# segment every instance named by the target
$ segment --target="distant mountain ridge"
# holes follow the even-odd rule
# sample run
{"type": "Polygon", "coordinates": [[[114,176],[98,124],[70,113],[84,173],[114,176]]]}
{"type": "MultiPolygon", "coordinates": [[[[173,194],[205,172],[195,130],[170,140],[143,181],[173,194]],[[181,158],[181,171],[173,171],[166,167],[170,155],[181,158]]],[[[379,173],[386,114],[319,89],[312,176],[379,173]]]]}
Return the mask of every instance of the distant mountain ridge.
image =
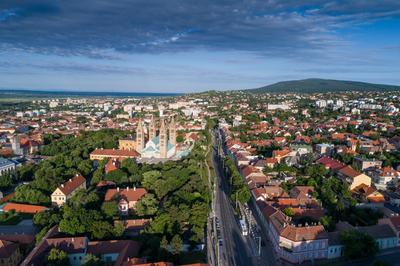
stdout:
{"type": "Polygon", "coordinates": [[[363,82],[353,81],[337,80],[323,79],[311,78],[309,79],[284,81],[265,86],[258,88],[245,90],[254,93],[268,93],[266,92],[276,93],[280,92],[284,93],[291,92],[307,93],[330,92],[355,91],[389,91],[400,90],[400,86],[395,85],[377,84],[363,82]]]}

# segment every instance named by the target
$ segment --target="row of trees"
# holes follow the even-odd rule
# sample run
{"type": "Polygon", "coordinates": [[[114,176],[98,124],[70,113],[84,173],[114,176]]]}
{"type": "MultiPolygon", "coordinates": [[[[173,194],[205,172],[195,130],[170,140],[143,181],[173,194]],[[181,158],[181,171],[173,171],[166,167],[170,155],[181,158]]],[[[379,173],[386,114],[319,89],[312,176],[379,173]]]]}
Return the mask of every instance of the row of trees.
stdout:
{"type": "Polygon", "coordinates": [[[225,157],[225,164],[228,169],[230,175],[231,181],[231,198],[236,201],[237,200],[242,204],[246,203],[250,200],[251,196],[248,186],[239,172],[234,161],[229,157],[225,157]]]}

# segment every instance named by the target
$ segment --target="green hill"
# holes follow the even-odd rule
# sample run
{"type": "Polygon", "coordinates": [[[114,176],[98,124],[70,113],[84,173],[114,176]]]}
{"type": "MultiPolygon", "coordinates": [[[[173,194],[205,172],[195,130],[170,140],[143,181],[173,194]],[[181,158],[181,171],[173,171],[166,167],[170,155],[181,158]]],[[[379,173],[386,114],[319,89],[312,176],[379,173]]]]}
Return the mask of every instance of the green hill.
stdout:
{"type": "Polygon", "coordinates": [[[352,91],[389,91],[400,90],[400,86],[392,85],[377,84],[361,82],[351,81],[336,80],[322,79],[309,79],[286,81],[280,82],[269,85],[260,88],[250,89],[246,91],[256,93],[264,93],[268,92],[275,93],[282,92],[280,93],[291,92],[307,93],[320,92],[329,92],[352,91]]]}

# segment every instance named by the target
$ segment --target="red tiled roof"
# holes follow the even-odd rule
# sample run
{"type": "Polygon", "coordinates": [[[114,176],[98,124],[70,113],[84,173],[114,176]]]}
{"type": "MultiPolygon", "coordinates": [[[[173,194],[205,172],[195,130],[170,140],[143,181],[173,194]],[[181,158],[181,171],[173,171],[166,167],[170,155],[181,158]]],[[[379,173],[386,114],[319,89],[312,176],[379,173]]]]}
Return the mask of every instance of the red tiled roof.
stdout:
{"type": "Polygon", "coordinates": [[[282,150],[274,150],[273,153],[273,157],[282,157],[288,155],[290,152],[290,150],[286,149],[282,150]]]}
{"type": "Polygon", "coordinates": [[[296,227],[292,225],[289,225],[283,229],[280,235],[295,242],[321,239],[327,238],[327,234],[322,225],[310,226],[300,227],[296,227]]]}
{"type": "Polygon", "coordinates": [[[110,240],[108,241],[97,241],[89,242],[87,252],[92,254],[97,255],[108,253],[117,253],[119,254],[114,264],[116,266],[120,266],[125,265],[125,263],[129,257],[136,257],[138,254],[140,249],[140,245],[138,242],[130,240],[110,240]]]}
{"type": "Polygon", "coordinates": [[[342,168],[338,171],[345,176],[353,178],[360,175],[361,173],[355,170],[351,167],[350,166],[346,166],[342,168]]]}
{"type": "Polygon", "coordinates": [[[70,179],[66,182],[57,188],[59,189],[66,195],[68,195],[81,185],[86,182],[86,179],[81,175],[78,174],[71,179],[70,179]]]}
{"type": "Polygon", "coordinates": [[[317,163],[322,164],[326,167],[325,168],[331,169],[334,170],[338,170],[346,166],[338,161],[326,156],[324,156],[317,160],[317,163]]]}
{"type": "Polygon", "coordinates": [[[100,155],[110,157],[137,157],[141,155],[136,151],[132,150],[127,150],[109,149],[96,149],[90,154],[93,155],[100,155]]]}
{"type": "Polygon", "coordinates": [[[114,159],[110,159],[107,163],[105,167],[105,172],[106,174],[112,171],[119,169],[120,165],[120,164],[119,160],[114,159]]]}
{"type": "Polygon", "coordinates": [[[275,158],[266,158],[265,161],[267,164],[274,164],[278,163],[278,160],[275,158]]]}
{"type": "Polygon", "coordinates": [[[47,245],[51,247],[56,247],[56,248],[64,251],[69,254],[74,253],[83,253],[87,245],[87,238],[85,237],[66,237],[62,238],[50,238],[46,239],[47,245]]]}
{"type": "Polygon", "coordinates": [[[278,198],[277,200],[277,204],[280,206],[297,206],[301,205],[299,201],[295,198],[278,198]]]}
{"type": "Polygon", "coordinates": [[[243,167],[242,167],[241,171],[244,177],[246,177],[253,173],[258,173],[259,171],[258,169],[252,166],[248,165],[247,165],[243,167]]]}
{"type": "Polygon", "coordinates": [[[118,188],[114,189],[108,189],[105,196],[104,200],[107,201],[111,201],[114,197],[118,195],[124,197],[129,201],[137,201],[141,198],[147,193],[146,189],[142,188],[134,188],[122,189],[118,190],[118,188]]]}
{"type": "Polygon", "coordinates": [[[46,207],[37,205],[33,205],[16,203],[8,203],[3,207],[3,211],[7,212],[13,210],[16,212],[25,213],[35,214],[36,213],[45,211],[48,208],[46,207]]]}

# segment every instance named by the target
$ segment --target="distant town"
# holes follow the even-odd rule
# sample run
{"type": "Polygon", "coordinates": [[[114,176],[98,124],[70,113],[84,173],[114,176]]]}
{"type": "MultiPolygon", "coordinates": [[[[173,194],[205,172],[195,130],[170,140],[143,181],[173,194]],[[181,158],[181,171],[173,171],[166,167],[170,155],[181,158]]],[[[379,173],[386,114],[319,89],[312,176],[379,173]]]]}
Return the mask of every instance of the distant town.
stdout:
{"type": "Polygon", "coordinates": [[[54,95],[30,97],[10,104],[5,98],[0,105],[0,265],[116,265],[120,266],[224,265],[352,265],[389,265],[400,259],[400,94],[392,91],[352,91],[336,93],[280,93],[233,91],[226,92],[211,91],[203,93],[166,96],[80,96],[54,95]]]}

